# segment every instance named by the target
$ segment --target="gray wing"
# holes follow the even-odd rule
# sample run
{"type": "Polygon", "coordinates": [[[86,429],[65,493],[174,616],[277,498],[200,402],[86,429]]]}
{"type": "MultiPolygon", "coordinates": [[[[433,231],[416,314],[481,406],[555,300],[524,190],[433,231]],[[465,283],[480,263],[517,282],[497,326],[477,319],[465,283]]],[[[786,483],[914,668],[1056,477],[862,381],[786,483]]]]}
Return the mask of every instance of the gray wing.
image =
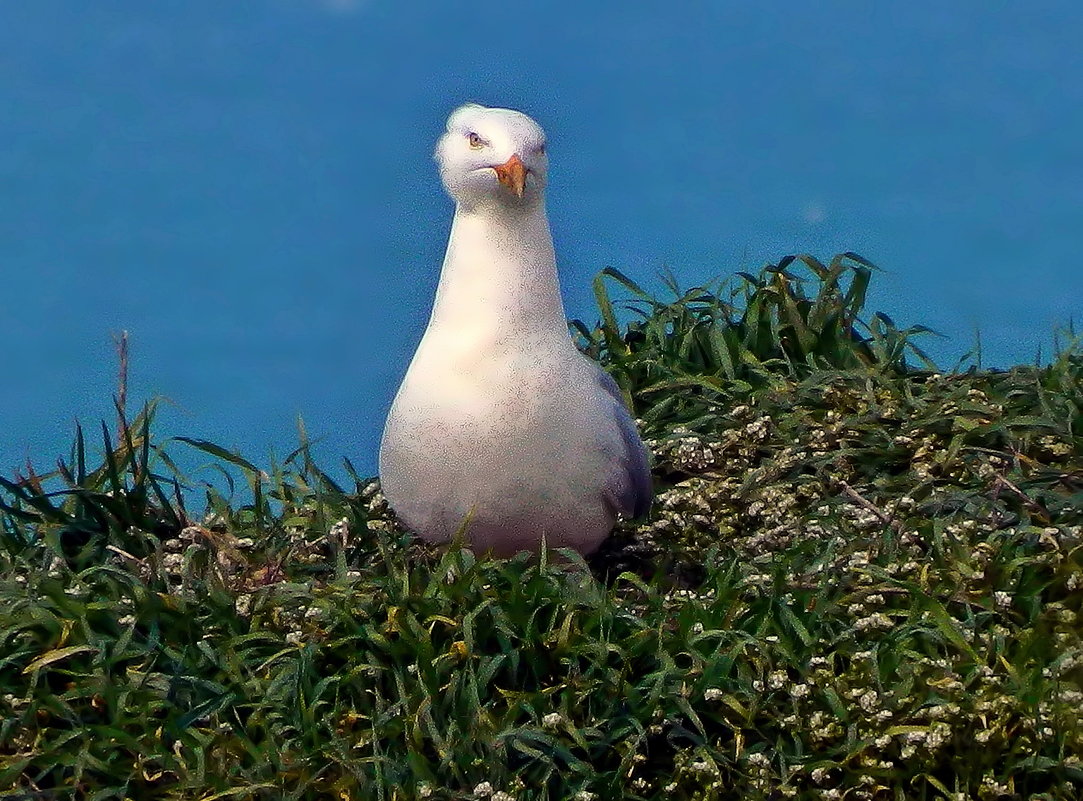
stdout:
{"type": "Polygon", "coordinates": [[[653,489],[648,452],[637,431],[634,421],[625,404],[624,396],[614,379],[605,371],[592,361],[602,387],[614,401],[613,412],[619,427],[621,439],[621,468],[606,485],[606,492],[615,509],[628,518],[636,518],[646,515],[650,508],[653,496],[653,489]]]}

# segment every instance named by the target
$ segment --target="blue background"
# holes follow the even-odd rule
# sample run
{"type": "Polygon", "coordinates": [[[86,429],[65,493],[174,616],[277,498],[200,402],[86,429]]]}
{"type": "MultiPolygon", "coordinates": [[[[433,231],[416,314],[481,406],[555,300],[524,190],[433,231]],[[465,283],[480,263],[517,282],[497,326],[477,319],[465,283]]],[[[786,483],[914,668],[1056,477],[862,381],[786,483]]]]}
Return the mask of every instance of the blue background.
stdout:
{"type": "Polygon", "coordinates": [[[451,216],[430,155],[448,112],[465,99],[525,109],[548,129],[552,164],[550,206],[568,313],[594,321],[590,277],[610,264],[653,288],[664,265],[688,285],[797,252],[857,251],[889,270],[874,280],[871,304],[903,324],[926,323],[951,337],[925,344],[949,368],[981,335],[986,366],[1030,362],[1049,351],[1053,330],[1083,308],[1083,272],[1077,256],[1082,207],[1083,9],[1077,2],[743,3],[459,3],[323,0],[19,2],[0,2],[0,331],[5,380],[0,393],[0,473],[8,474],[29,456],[43,470],[68,449],[74,422],[111,418],[116,369],[111,333],[130,330],[132,404],[158,394],[172,401],[159,432],[212,439],[259,462],[293,449],[299,413],[329,464],[345,456],[372,473],[383,417],[427,319],[451,216]]]}

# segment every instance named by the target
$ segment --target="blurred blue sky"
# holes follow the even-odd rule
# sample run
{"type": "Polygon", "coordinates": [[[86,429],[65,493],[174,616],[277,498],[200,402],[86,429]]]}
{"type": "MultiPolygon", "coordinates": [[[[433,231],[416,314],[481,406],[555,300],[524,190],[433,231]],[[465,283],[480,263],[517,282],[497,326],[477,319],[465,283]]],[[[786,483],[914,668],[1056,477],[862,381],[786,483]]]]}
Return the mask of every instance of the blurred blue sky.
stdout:
{"type": "Polygon", "coordinates": [[[550,206],[569,315],[595,320],[589,279],[608,264],[653,287],[666,265],[687,285],[803,250],[823,256],[854,249],[889,271],[874,280],[871,305],[903,324],[926,323],[951,337],[928,347],[948,367],[982,335],[986,365],[1008,366],[1049,352],[1052,328],[1083,309],[1083,270],[1077,265],[1076,240],[1083,227],[1083,57],[1083,7],[1074,2],[747,3],[653,4],[551,2],[475,4],[374,0],[94,1],[0,2],[0,285],[6,385],[0,392],[0,473],[8,474],[29,455],[43,469],[67,449],[75,418],[91,424],[111,414],[116,369],[110,332],[131,331],[133,402],[160,394],[174,402],[159,433],[212,439],[260,462],[293,449],[299,413],[329,464],[345,456],[372,473],[383,417],[427,319],[451,216],[430,155],[447,113],[464,100],[521,108],[548,128],[552,166],[550,206]]]}

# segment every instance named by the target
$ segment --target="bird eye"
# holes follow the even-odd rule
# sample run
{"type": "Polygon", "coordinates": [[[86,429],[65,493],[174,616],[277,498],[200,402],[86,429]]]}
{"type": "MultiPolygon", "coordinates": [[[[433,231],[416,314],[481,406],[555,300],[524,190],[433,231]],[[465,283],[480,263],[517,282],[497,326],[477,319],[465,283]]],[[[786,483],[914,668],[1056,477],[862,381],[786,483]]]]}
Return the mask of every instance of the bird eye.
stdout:
{"type": "Polygon", "coordinates": [[[545,155],[546,151],[546,146],[544,142],[536,147],[536,151],[538,155],[545,155]]]}
{"type": "Polygon", "coordinates": [[[485,144],[485,140],[481,136],[474,132],[470,132],[468,135],[468,142],[470,147],[474,149],[481,149],[485,144]]]}

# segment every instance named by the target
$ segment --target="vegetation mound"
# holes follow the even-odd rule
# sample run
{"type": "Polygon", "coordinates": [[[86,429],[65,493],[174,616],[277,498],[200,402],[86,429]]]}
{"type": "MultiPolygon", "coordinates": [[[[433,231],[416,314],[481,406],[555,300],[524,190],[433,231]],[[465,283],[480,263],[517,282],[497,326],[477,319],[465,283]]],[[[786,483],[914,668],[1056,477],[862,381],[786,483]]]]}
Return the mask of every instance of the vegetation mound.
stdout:
{"type": "Polygon", "coordinates": [[[398,529],[374,481],[348,470],[353,486],[343,487],[314,465],[307,444],[267,471],[207,441],[153,438],[153,403],[134,420],[103,429],[103,463],[91,467],[83,431],[57,471],[0,480],[0,789],[4,797],[96,799],[623,799],[1079,799],[1083,782],[1083,350],[1072,340],[1045,366],[937,371],[913,340],[924,328],[899,329],[885,314],[861,317],[872,266],[852,253],[825,264],[803,255],[726,284],[654,298],[613,269],[597,277],[600,325],[572,324],[581,347],[609,368],[628,395],[655,456],[656,502],[649,521],[623,526],[588,564],[567,553],[492,562],[459,548],[429,549],[398,529]],[[238,496],[181,476],[169,454],[192,446],[208,454],[238,496]],[[619,325],[607,289],[614,281],[630,293],[636,320],[619,325]],[[189,512],[193,487],[206,496],[206,510],[189,512]]]}

